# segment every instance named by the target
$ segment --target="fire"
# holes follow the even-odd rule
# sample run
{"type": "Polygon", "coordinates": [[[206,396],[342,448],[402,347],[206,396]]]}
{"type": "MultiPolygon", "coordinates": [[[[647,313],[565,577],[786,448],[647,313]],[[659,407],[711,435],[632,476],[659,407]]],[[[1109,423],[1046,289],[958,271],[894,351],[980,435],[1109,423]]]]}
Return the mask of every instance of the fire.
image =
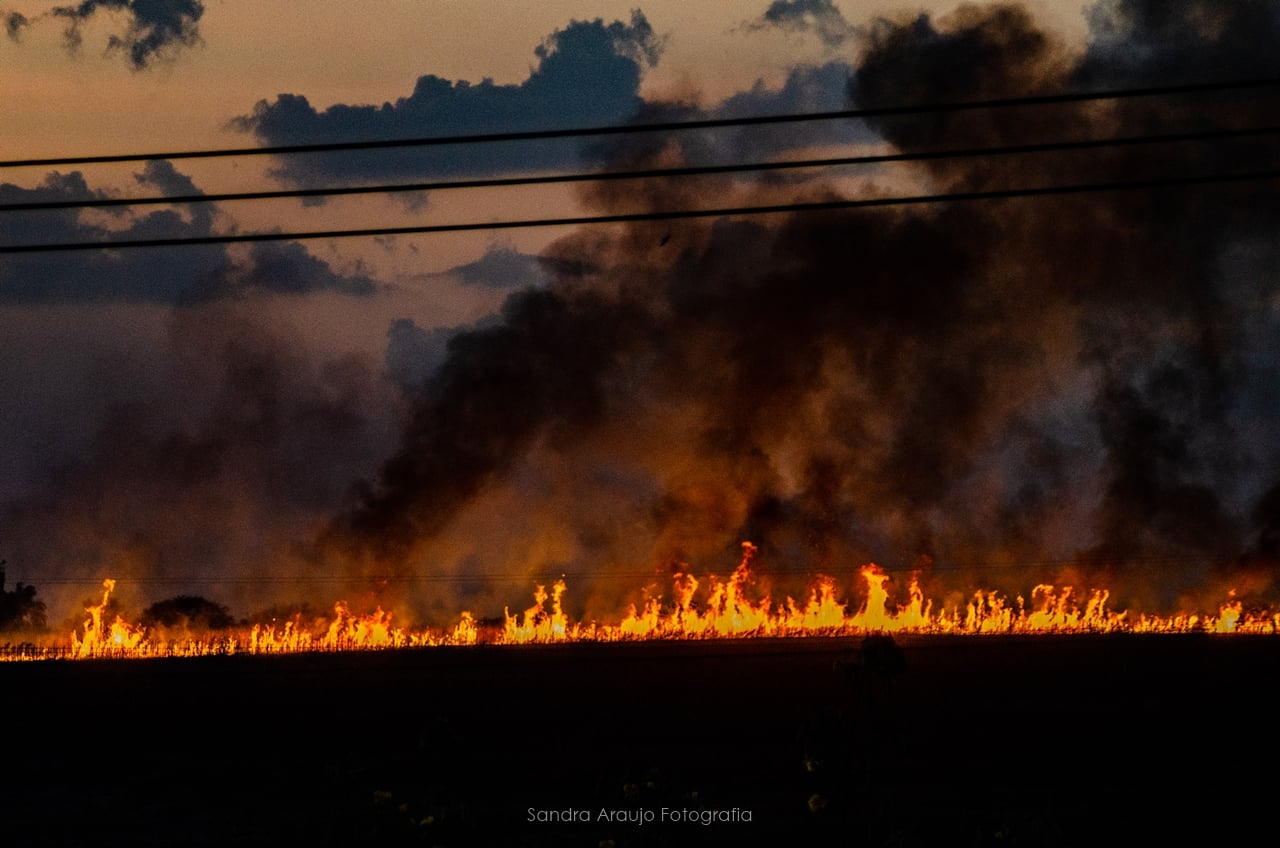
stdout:
{"type": "Polygon", "coordinates": [[[118,616],[108,628],[103,626],[103,615],[115,586],[115,579],[106,579],[103,584],[104,590],[102,601],[99,605],[85,608],[91,616],[83,623],[84,634],[82,639],[73,631],[70,638],[72,656],[80,659],[108,656],[123,656],[136,654],[144,643],[144,634],[142,630],[131,625],[118,616]]]}
{"type": "Polygon", "coordinates": [[[545,610],[544,605],[548,598],[544,585],[537,585],[535,592],[535,604],[523,612],[523,619],[519,620],[504,608],[505,624],[502,641],[508,644],[559,642],[580,639],[580,630],[577,626],[571,627],[562,607],[561,599],[567,587],[562,579],[553,586],[551,613],[545,610]]]}
{"type": "Polygon", "coordinates": [[[1181,613],[1166,617],[1109,609],[1110,593],[1103,588],[1081,593],[1071,586],[1035,585],[1029,596],[1010,599],[994,591],[976,590],[962,607],[942,608],[929,601],[914,576],[907,585],[904,604],[893,603],[889,575],[872,563],[858,571],[866,600],[852,613],[834,577],[818,576],[803,603],[790,597],[776,605],[768,593],[753,600],[751,564],[758,548],[746,541],[739,564],[725,581],[711,575],[702,580],[684,571],[674,576],[670,603],[657,593],[648,593],[642,606],[631,605],[617,623],[575,622],[565,610],[566,582],[560,578],[548,592],[544,583],[536,586],[532,605],[516,616],[506,609],[501,630],[483,630],[469,611],[462,612],[456,625],[450,630],[412,629],[393,624],[393,615],[379,607],[370,613],[356,614],[345,601],[336,602],[331,618],[309,624],[299,615],[280,624],[255,625],[245,633],[166,642],[118,616],[108,626],[103,620],[116,581],[104,580],[102,602],[88,607],[82,632],[71,632],[69,646],[49,646],[6,658],[68,657],[73,658],[183,656],[244,653],[263,654],[476,645],[483,642],[508,645],[653,640],[864,635],[868,633],[986,635],[1110,633],[1164,633],[1273,634],[1280,631],[1280,612],[1251,613],[1232,591],[1215,614],[1181,613]]]}

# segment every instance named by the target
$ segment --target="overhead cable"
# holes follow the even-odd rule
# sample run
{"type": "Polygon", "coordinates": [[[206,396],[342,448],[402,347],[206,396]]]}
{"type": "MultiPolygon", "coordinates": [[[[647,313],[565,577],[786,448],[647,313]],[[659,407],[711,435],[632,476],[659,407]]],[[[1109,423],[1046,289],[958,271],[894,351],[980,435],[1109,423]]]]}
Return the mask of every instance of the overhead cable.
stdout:
{"type": "Polygon", "coordinates": [[[1280,126],[1251,127],[996,146],[960,148],[885,154],[728,164],[639,169],[514,177],[444,180],[410,183],[137,197],[100,197],[77,199],[26,201],[0,204],[0,212],[14,212],[289,199],[545,185],[660,178],[675,178],[742,173],[767,172],[863,165],[945,160],[1090,150],[1176,143],[1230,140],[1280,134],[1280,126]]]}
{"type": "Polygon", "coordinates": [[[225,244],[433,234],[443,233],[592,225],[830,211],[945,203],[982,201],[1106,192],[1130,191],[1273,180],[1280,176],[1280,168],[1245,172],[1163,177],[1133,180],[917,195],[784,203],[771,205],[669,210],[601,215],[572,216],[389,227],[357,228],[288,232],[233,233],[203,236],[11,245],[0,246],[0,254],[46,253],[64,251],[109,250],[225,244]]]}

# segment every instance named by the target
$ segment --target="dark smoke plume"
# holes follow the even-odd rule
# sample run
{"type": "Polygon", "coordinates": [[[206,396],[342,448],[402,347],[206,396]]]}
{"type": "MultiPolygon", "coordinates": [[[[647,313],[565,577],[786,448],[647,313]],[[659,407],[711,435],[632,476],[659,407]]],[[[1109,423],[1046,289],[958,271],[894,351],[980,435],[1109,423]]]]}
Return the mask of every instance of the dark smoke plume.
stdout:
{"type": "MultiPolygon", "coordinates": [[[[322,550],[372,574],[419,568],[462,574],[489,569],[668,572],[678,562],[722,570],[743,538],[761,544],[761,561],[845,573],[865,561],[966,570],[976,583],[1026,590],[1067,559],[1124,587],[1117,599],[1169,603],[1248,553],[1274,555],[1280,452],[1270,437],[1279,411],[1271,397],[1280,320],[1275,298],[1280,205],[1273,181],[701,223],[677,222],[583,231],[556,244],[550,285],[511,296],[500,324],[454,336],[442,367],[426,385],[401,445],[356,509],[332,524],[322,550]]],[[[1095,41],[1085,55],[1073,54],[1019,5],[965,6],[947,18],[880,20],[871,27],[849,88],[856,106],[925,103],[1274,74],[1280,7],[1265,2],[1179,3],[1176,16],[1157,0],[1124,0],[1094,10],[1095,41]]],[[[894,147],[907,151],[1266,124],[1279,105],[1273,92],[1243,92],[884,119],[874,127],[894,147]]],[[[867,188],[888,193],[903,184],[950,191],[1092,182],[1276,167],[1271,143],[1233,142],[1069,154],[937,161],[882,175],[867,188]]],[[[591,189],[583,195],[599,211],[681,208],[716,198],[811,200],[836,195],[835,189],[708,180],[591,189]]],[[[630,165],[682,159],[681,138],[615,145],[612,160],[630,165]]]]}

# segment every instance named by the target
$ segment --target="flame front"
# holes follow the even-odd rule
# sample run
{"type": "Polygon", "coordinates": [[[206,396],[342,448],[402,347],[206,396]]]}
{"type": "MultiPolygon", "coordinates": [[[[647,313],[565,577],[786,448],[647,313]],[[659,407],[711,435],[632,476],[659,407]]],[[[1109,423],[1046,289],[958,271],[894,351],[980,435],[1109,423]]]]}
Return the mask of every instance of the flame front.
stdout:
{"type": "Polygon", "coordinates": [[[651,640],[863,635],[872,632],[963,635],[1115,633],[1275,633],[1280,630],[1280,612],[1248,613],[1233,591],[1215,614],[1181,613],[1166,617],[1108,610],[1109,592],[1101,588],[1079,596],[1073,587],[1039,584],[1031,591],[1029,604],[1021,595],[1012,600],[994,591],[976,590],[963,608],[938,609],[912,577],[902,605],[892,603],[888,575],[872,563],[858,572],[867,599],[853,614],[840,599],[837,580],[820,575],[803,604],[790,597],[776,606],[768,595],[751,600],[753,543],[745,542],[740,563],[726,581],[712,575],[701,581],[687,572],[674,575],[671,603],[664,603],[661,595],[649,595],[641,608],[632,605],[618,623],[574,622],[564,610],[565,580],[557,580],[548,594],[544,583],[536,586],[533,604],[517,616],[506,609],[501,630],[484,629],[468,610],[461,613],[458,623],[448,631],[394,627],[391,614],[378,607],[371,614],[355,614],[346,602],[338,602],[326,626],[310,627],[298,616],[279,625],[254,625],[248,632],[176,642],[150,638],[146,630],[117,616],[109,626],[103,620],[116,581],[104,580],[102,603],[87,607],[83,631],[70,634],[69,646],[50,646],[5,657],[14,659],[179,656],[244,653],[258,654],[387,649],[492,643],[507,645],[651,640]]]}

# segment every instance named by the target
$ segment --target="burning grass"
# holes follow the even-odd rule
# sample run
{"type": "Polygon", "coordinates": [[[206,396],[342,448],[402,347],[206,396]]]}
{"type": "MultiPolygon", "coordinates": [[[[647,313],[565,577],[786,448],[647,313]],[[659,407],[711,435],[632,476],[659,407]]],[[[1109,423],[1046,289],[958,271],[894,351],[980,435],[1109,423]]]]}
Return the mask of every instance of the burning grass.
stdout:
{"type": "Polygon", "coordinates": [[[1020,595],[1011,599],[995,591],[976,590],[964,606],[942,607],[927,599],[915,578],[910,579],[906,604],[896,605],[890,599],[889,576],[873,564],[859,570],[867,601],[854,613],[839,599],[836,580],[819,576],[804,603],[789,597],[777,604],[769,595],[753,600],[748,591],[755,546],[746,542],[740,563],[727,580],[677,573],[670,602],[653,595],[640,608],[632,604],[618,623],[573,622],[561,602],[568,589],[564,581],[536,586],[533,605],[516,615],[506,609],[500,626],[482,625],[466,610],[450,630],[414,629],[393,625],[391,613],[378,608],[364,615],[353,612],[345,601],[336,602],[331,616],[308,624],[300,614],[283,622],[214,634],[173,639],[118,616],[108,624],[104,614],[116,581],[105,579],[101,604],[87,606],[88,619],[63,642],[30,643],[5,653],[4,659],[121,658],[292,653],[492,644],[506,645],[628,641],[855,636],[877,633],[939,634],[965,636],[1103,633],[1228,633],[1273,634],[1280,630],[1280,612],[1247,613],[1233,592],[1215,613],[1186,612],[1165,616],[1108,609],[1109,592],[1102,588],[1080,594],[1071,586],[1036,585],[1027,599],[1020,595]]]}

